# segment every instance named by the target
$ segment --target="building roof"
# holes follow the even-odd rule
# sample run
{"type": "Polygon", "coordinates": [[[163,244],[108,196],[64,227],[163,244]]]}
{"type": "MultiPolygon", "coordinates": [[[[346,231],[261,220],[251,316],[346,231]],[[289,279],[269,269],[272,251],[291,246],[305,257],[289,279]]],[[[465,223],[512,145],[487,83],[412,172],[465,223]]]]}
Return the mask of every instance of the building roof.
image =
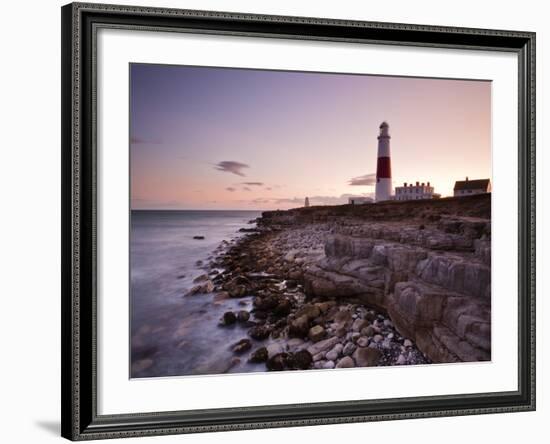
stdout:
{"type": "Polygon", "coordinates": [[[480,189],[487,190],[490,183],[490,179],[480,179],[476,180],[472,180],[456,181],[454,186],[454,190],[473,190],[480,189]]]}

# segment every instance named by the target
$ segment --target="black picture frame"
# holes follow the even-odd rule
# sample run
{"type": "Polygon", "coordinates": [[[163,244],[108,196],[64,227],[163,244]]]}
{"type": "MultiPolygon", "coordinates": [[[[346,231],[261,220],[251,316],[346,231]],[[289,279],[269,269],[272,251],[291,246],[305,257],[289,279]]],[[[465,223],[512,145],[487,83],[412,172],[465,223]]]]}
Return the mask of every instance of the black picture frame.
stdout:
{"type": "Polygon", "coordinates": [[[295,17],[258,15],[96,4],[74,3],[62,7],[62,128],[62,366],[62,436],[71,440],[78,440],[324,424],[523,411],[535,410],[535,33],[525,32],[295,17]],[[95,61],[96,30],[102,27],[222,34],[362,43],[367,43],[512,52],[517,55],[519,70],[519,131],[518,148],[519,170],[519,192],[518,345],[518,391],[457,395],[305,404],[110,415],[97,415],[96,344],[96,180],[97,174],[95,124],[96,120],[95,61]]]}

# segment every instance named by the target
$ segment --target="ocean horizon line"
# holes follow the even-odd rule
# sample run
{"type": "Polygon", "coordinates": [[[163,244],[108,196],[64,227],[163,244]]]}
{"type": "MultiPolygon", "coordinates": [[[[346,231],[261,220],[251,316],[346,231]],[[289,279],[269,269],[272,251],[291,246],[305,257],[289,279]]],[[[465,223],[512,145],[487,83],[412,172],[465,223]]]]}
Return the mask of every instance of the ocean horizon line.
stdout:
{"type": "Polygon", "coordinates": [[[175,209],[167,208],[169,209],[157,208],[138,208],[140,209],[131,208],[130,211],[175,211],[175,212],[179,211],[212,212],[230,212],[228,211],[237,212],[235,211],[244,212],[255,212],[274,211],[278,211],[277,209],[269,210],[264,209],[260,210],[252,209],[251,210],[247,209],[191,209],[185,208],[187,209],[175,209]]]}

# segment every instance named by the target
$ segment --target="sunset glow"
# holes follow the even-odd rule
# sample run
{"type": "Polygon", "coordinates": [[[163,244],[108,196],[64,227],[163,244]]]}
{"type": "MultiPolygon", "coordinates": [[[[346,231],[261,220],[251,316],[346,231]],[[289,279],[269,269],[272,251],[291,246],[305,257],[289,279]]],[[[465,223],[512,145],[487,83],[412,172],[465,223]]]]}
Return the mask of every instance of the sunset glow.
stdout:
{"type": "Polygon", "coordinates": [[[131,64],[131,101],[130,105],[131,205],[133,209],[286,209],[303,205],[306,196],[312,205],[347,203],[347,196],[373,195],[377,160],[377,138],[380,122],[387,121],[390,125],[393,187],[417,181],[431,183],[442,196],[451,195],[455,180],[491,178],[491,82],[485,81],[433,79],[239,69],[131,64]]]}

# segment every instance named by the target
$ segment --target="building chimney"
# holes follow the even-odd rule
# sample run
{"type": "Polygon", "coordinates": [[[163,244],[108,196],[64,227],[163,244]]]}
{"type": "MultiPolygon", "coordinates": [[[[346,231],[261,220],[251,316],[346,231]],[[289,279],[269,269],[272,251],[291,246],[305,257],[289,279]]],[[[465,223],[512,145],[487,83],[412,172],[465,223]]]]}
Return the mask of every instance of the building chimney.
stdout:
{"type": "Polygon", "coordinates": [[[407,182],[404,182],[404,187],[407,187],[407,182]]]}
{"type": "Polygon", "coordinates": [[[427,186],[429,187],[430,186],[430,182],[427,182],[427,186]]]}
{"type": "Polygon", "coordinates": [[[383,121],[379,128],[380,130],[378,138],[378,147],[377,170],[376,177],[375,198],[376,202],[390,200],[392,193],[391,158],[390,153],[390,144],[389,125],[383,121]]]}
{"type": "Polygon", "coordinates": [[[421,185],[423,188],[425,185],[424,181],[421,185]]]}
{"type": "Polygon", "coordinates": [[[417,180],[416,185],[417,186],[419,186],[419,182],[417,180]]]}
{"type": "Polygon", "coordinates": [[[468,181],[469,179],[467,175],[465,180],[468,181]]]}

